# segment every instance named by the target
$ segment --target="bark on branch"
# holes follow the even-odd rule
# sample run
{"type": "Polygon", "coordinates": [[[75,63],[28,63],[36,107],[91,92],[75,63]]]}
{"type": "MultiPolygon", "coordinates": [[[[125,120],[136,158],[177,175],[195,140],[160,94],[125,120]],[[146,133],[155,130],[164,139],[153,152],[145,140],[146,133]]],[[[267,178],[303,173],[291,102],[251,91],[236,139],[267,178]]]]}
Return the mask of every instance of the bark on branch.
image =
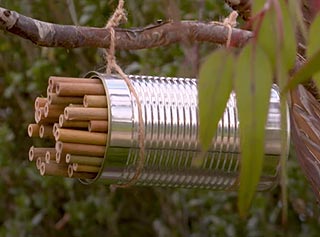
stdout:
{"type": "MultiPolygon", "coordinates": [[[[109,47],[110,37],[110,31],[105,28],[86,27],[69,25],[61,25],[45,22],[30,18],[8,9],[0,8],[0,29],[4,30],[29,40],[37,45],[47,47],[60,47],[67,48],[90,47],[106,48],[109,47]]],[[[170,21],[141,28],[131,28],[127,29],[121,28],[115,28],[117,42],[116,46],[118,49],[133,50],[163,46],[179,42],[187,41],[194,42],[208,42],[222,44],[226,43],[228,35],[228,27],[220,24],[209,22],[208,23],[192,21],[182,21],[178,22],[170,21]]],[[[233,28],[231,38],[231,46],[238,47],[242,47],[247,41],[253,37],[253,34],[249,31],[233,28]]]]}

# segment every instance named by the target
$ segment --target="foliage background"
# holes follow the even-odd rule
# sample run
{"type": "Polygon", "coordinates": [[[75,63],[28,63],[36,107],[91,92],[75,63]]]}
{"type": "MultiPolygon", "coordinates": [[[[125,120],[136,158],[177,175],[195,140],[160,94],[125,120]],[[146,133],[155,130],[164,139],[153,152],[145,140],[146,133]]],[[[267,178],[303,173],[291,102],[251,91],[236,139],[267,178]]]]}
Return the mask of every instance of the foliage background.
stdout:
{"type": "MultiPolygon", "coordinates": [[[[99,49],[67,49],[40,48],[15,36],[1,32],[0,37],[0,211],[0,236],[85,236],[89,235],[108,236],[233,236],[316,236],[319,229],[319,209],[307,183],[299,168],[293,152],[290,156],[288,164],[289,186],[289,213],[287,227],[281,225],[281,204],[279,196],[280,189],[276,188],[270,192],[257,194],[248,220],[241,220],[237,214],[236,199],[238,194],[198,190],[142,188],[117,189],[114,193],[102,184],[84,185],[75,180],[51,177],[41,177],[27,159],[28,150],[32,143],[40,142],[27,138],[26,127],[33,119],[33,103],[35,97],[45,93],[48,77],[52,75],[63,76],[80,76],[91,70],[104,71],[103,51],[99,49]]],[[[203,58],[217,46],[208,44],[194,45],[185,44],[146,50],[117,52],[118,63],[129,73],[169,76],[197,76],[197,67],[203,58]]],[[[53,1],[35,0],[0,0],[0,5],[37,19],[62,24],[74,24],[103,27],[118,2],[112,0],[106,1],[84,0],[74,1],[75,11],[68,9],[68,0],[53,1]]],[[[183,19],[219,20],[228,13],[228,9],[222,1],[203,1],[138,0],[140,1],[127,1],[128,21],[126,27],[144,26],[155,22],[159,19],[167,19],[179,16],[183,19]]]]}

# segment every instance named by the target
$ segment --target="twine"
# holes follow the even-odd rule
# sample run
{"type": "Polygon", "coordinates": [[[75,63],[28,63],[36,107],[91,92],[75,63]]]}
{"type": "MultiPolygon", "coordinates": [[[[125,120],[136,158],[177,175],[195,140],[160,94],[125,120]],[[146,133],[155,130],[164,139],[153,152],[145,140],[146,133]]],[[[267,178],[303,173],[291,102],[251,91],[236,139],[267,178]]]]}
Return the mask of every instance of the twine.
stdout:
{"type": "Polygon", "coordinates": [[[227,37],[226,46],[228,49],[230,46],[231,40],[233,28],[234,27],[237,25],[237,19],[238,15],[237,11],[232,11],[227,18],[225,18],[223,22],[213,21],[212,23],[220,25],[227,27],[228,27],[228,33],[227,37]]]}
{"type": "Polygon", "coordinates": [[[230,47],[232,33],[233,27],[235,27],[237,24],[236,20],[237,20],[238,15],[237,11],[232,11],[227,18],[225,18],[222,24],[228,27],[228,36],[226,44],[227,49],[229,47],[230,47]]]}
{"type": "Polygon", "coordinates": [[[115,184],[111,186],[111,190],[118,187],[124,188],[129,187],[135,184],[138,180],[141,174],[144,165],[145,159],[145,148],[144,144],[145,130],[143,119],[142,110],[142,106],[138,96],[131,82],[128,77],[123,71],[116,61],[115,54],[115,50],[116,40],[115,31],[114,27],[118,26],[122,20],[127,20],[124,8],[124,0],[119,0],[118,5],[115,11],[111,17],[106,24],[105,28],[109,29],[110,33],[110,45],[109,49],[106,49],[106,55],[107,63],[106,72],[109,76],[113,70],[119,74],[126,83],[130,92],[136,100],[138,111],[139,127],[138,132],[139,134],[138,141],[140,149],[139,152],[139,158],[137,164],[136,170],[132,178],[128,182],[121,184],[115,184]]]}

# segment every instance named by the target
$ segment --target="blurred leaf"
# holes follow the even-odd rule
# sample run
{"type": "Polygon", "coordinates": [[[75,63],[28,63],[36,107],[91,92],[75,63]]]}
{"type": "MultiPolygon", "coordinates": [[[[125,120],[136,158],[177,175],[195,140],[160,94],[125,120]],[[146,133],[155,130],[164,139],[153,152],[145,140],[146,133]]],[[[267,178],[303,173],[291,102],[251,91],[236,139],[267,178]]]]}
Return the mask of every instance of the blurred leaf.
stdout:
{"type": "Polygon", "coordinates": [[[241,161],[240,176],[240,183],[238,205],[241,216],[246,216],[260,178],[263,163],[264,151],[265,125],[267,117],[270,93],[272,82],[272,76],[271,67],[268,59],[261,48],[256,45],[250,44],[243,49],[238,59],[236,67],[236,73],[237,77],[235,81],[235,89],[237,97],[237,102],[240,124],[241,161]]]}
{"type": "Polygon", "coordinates": [[[262,10],[266,2],[265,0],[254,0],[256,1],[251,1],[252,7],[252,15],[254,16],[262,10]]]}
{"type": "Polygon", "coordinates": [[[293,23],[291,19],[291,14],[288,7],[285,2],[282,0],[275,3],[271,4],[270,8],[265,14],[261,24],[256,26],[257,27],[258,37],[257,42],[263,49],[268,56],[272,65],[274,71],[279,69],[276,68],[282,64],[285,66],[285,70],[288,71],[293,68],[295,62],[296,54],[296,45],[294,27],[293,23]]]}
{"type": "Polygon", "coordinates": [[[212,139],[216,132],[218,123],[223,114],[229,97],[232,90],[232,80],[234,64],[234,57],[232,52],[226,49],[219,49],[212,53],[201,66],[199,76],[199,99],[200,121],[200,139],[203,149],[207,150],[211,143],[212,139]]]}
{"type": "Polygon", "coordinates": [[[307,39],[307,29],[306,25],[304,21],[304,18],[301,6],[301,1],[287,1],[291,14],[291,19],[297,27],[297,29],[301,34],[302,39],[305,40],[307,39]]]}
{"type": "Polygon", "coordinates": [[[310,27],[309,32],[307,50],[307,55],[308,59],[310,57],[319,50],[320,46],[319,44],[320,40],[319,28],[320,26],[320,15],[317,15],[310,27]]]}
{"type": "MultiPolygon", "coordinates": [[[[320,22],[320,15],[317,15],[317,16],[313,22],[310,27],[308,40],[307,51],[307,57],[309,58],[313,56],[313,54],[318,53],[316,52],[320,50],[320,36],[319,32],[320,22]]],[[[320,73],[315,73],[313,76],[314,81],[315,81],[318,88],[320,88],[320,73]]]]}
{"type": "MultiPolygon", "coordinates": [[[[88,4],[83,8],[83,12],[81,16],[80,17],[79,21],[80,25],[86,25],[91,18],[93,17],[95,12],[96,12],[97,8],[96,4],[88,4]]],[[[108,19],[108,18],[109,17],[105,18],[108,19]]]]}
{"type": "Polygon", "coordinates": [[[78,20],[77,11],[76,13],[75,5],[73,0],[67,0],[67,3],[70,15],[74,25],[79,25],[78,20]]]}
{"type": "MultiPolygon", "coordinates": [[[[295,25],[294,25],[292,20],[293,16],[292,16],[288,6],[287,5],[286,1],[282,0],[280,0],[279,3],[281,7],[282,18],[282,25],[281,23],[282,28],[278,28],[278,30],[277,34],[278,34],[283,37],[279,37],[279,46],[280,46],[277,50],[281,55],[280,59],[284,59],[283,64],[285,66],[285,70],[288,71],[294,67],[296,58],[296,50],[295,29],[295,25]]],[[[279,23],[276,25],[280,25],[279,23]]],[[[282,66],[281,62],[280,63],[282,66]]]]}
{"type": "Polygon", "coordinates": [[[275,69],[276,65],[277,44],[277,40],[276,21],[276,16],[275,11],[273,7],[271,7],[264,15],[260,26],[258,23],[256,26],[255,32],[256,30],[258,34],[257,37],[257,42],[260,46],[265,52],[269,59],[272,65],[273,69],[275,69]]]}
{"type": "Polygon", "coordinates": [[[318,51],[314,53],[300,69],[294,74],[292,78],[286,86],[282,91],[282,93],[287,93],[290,89],[294,88],[298,85],[308,80],[314,75],[318,72],[320,71],[319,63],[320,57],[320,50],[318,50],[318,51]]]}

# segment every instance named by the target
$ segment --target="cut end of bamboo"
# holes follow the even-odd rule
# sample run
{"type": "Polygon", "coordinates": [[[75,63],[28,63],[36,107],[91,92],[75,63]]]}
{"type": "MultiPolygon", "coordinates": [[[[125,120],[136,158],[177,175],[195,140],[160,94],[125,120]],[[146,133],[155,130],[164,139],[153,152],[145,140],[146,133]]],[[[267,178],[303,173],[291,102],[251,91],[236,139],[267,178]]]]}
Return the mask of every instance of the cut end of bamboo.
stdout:
{"type": "Polygon", "coordinates": [[[66,157],[66,163],[70,163],[71,155],[72,154],[67,154],[66,157]]]}
{"type": "Polygon", "coordinates": [[[68,176],[71,178],[72,177],[74,172],[73,168],[73,164],[69,164],[68,167],[68,176]]]}
{"type": "Polygon", "coordinates": [[[44,157],[38,157],[36,161],[36,167],[39,171],[40,169],[44,159],[44,157]]]}
{"type": "Polygon", "coordinates": [[[37,124],[29,124],[28,127],[28,136],[31,137],[39,137],[39,132],[40,126],[37,124]]]}
{"type": "Polygon", "coordinates": [[[65,118],[64,114],[61,114],[59,117],[59,126],[62,127],[63,127],[64,119],[65,118]]]}
{"type": "Polygon", "coordinates": [[[40,109],[38,108],[44,107],[47,102],[47,98],[37,97],[35,101],[34,107],[36,108],[34,109],[40,109]]]}
{"type": "Polygon", "coordinates": [[[44,136],[44,125],[41,125],[39,130],[39,134],[40,138],[43,138],[44,136]]]}
{"type": "Polygon", "coordinates": [[[49,125],[42,125],[44,124],[40,125],[40,127],[39,134],[40,138],[49,138],[53,139],[54,138],[53,131],[53,127],[49,125]]]}
{"type": "Polygon", "coordinates": [[[44,116],[47,117],[48,117],[49,111],[49,104],[47,103],[44,108],[44,116]]]}
{"type": "Polygon", "coordinates": [[[46,169],[45,163],[41,163],[40,168],[40,173],[43,177],[45,173],[45,167],[46,169]]]}
{"type": "Polygon", "coordinates": [[[34,157],[34,146],[31,146],[29,150],[29,161],[33,161],[34,157]]]}
{"type": "Polygon", "coordinates": [[[50,163],[51,158],[52,156],[50,152],[48,150],[45,155],[45,161],[46,163],[50,163]]]}
{"type": "Polygon", "coordinates": [[[62,156],[63,156],[62,152],[58,151],[56,153],[56,163],[58,164],[62,162],[62,156]]]}
{"type": "Polygon", "coordinates": [[[35,119],[36,123],[39,123],[41,119],[42,115],[42,108],[40,108],[36,110],[35,113],[35,119]]]}
{"type": "Polygon", "coordinates": [[[57,143],[56,141],[55,147],[57,152],[62,152],[63,143],[58,141],[57,143]]]}

